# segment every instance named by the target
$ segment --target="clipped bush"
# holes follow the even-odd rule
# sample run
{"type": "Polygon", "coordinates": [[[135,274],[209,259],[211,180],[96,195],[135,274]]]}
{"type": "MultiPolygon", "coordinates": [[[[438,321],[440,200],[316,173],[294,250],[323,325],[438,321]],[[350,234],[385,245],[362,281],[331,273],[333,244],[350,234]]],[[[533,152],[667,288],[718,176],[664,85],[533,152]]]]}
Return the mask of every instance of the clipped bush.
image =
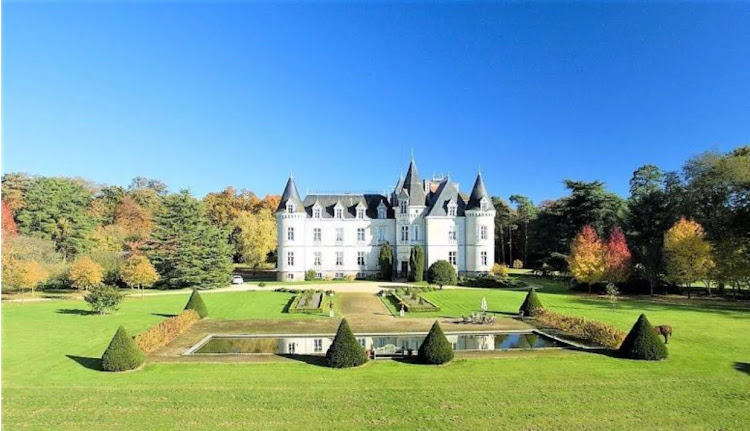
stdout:
{"type": "Polygon", "coordinates": [[[117,310],[125,295],[116,288],[110,286],[100,285],[94,287],[84,296],[84,300],[88,303],[92,310],[100,314],[104,314],[117,310]]]}
{"type": "Polygon", "coordinates": [[[509,269],[507,265],[503,264],[495,263],[493,266],[491,271],[492,275],[499,277],[503,277],[504,278],[509,276],[509,269]]]}
{"type": "Polygon", "coordinates": [[[454,353],[451,345],[436,320],[430,331],[425,339],[420,346],[418,352],[418,357],[420,361],[426,364],[434,364],[436,365],[446,363],[453,359],[454,353]]]}
{"type": "Polygon", "coordinates": [[[184,309],[185,310],[194,310],[197,312],[201,319],[208,316],[208,311],[197,289],[193,289],[192,293],[184,309]]]}
{"type": "Polygon", "coordinates": [[[531,288],[528,293],[526,297],[519,310],[520,313],[523,313],[524,316],[531,316],[536,310],[544,308],[536,293],[534,288],[531,288]]]}
{"type": "Polygon", "coordinates": [[[312,269],[305,271],[305,281],[312,281],[316,279],[316,271],[312,269]]]}
{"type": "Polygon", "coordinates": [[[367,362],[367,357],[365,351],[356,339],[347,322],[346,319],[342,319],[334,339],[326,354],[326,359],[330,367],[335,368],[345,368],[358,366],[367,362]]]}
{"type": "Polygon", "coordinates": [[[147,354],[151,353],[175,340],[178,337],[185,332],[195,323],[200,320],[199,314],[194,310],[185,310],[176,316],[167,319],[153,326],[147,330],[135,336],[134,340],[136,344],[141,350],[147,354]]]}
{"type": "Polygon", "coordinates": [[[667,347],[655,332],[652,326],[644,314],[641,314],[631,330],[625,338],[619,349],[619,356],[630,359],[647,360],[659,360],[667,358],[668,354],[667,347]]]}
{"type": "Polygon", "coordinates": [[[101,366],[104,371],[125,371],[135,369],[142,365],[145,360],[145,356],[130,336],[129,337],[123,326],[120,326],[114,336],[101,358],[101,366]]]}
{"type": "Polygon", "coordinates": [[[457,275],[455,269],[448,261],[442,260],[438,260],[430,266],[427,272],[427,281],[432,284],[436,284],[440,286],[449,285],[457,285],[457,275]]]}
{"type": "Polygon", "coordinates": [[[538,325],[559,330],[573,336],[590,341],[596,344],[607,347],[612,349],[616,349],[620,346],[626,335],[625,332],[613,326],[594,320],[576,316],[570,316],[558,313],[542,308],[534,311],[534,316],[538,325]]]}
{"type": "Polygon", "coordinates": [[[424,251],[421,246],[417,245],[411,249],[410,260],[410,267],[409,280],[415,282],[421,282],[424,277],[424,251]]]}

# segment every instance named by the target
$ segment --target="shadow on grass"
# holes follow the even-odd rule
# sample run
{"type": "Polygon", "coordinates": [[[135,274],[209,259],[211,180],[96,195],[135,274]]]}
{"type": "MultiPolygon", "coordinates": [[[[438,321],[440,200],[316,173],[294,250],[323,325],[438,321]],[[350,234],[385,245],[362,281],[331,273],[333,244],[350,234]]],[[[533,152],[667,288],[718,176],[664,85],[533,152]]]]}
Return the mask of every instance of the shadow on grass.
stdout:
{"type": "Polygon", "coordinates": [[[743,373],[750,375],[750,363],[738,362],[734,362],[734,369],[743,373]]]}
{"type": "Polygon", "coordinates": [[[151,313],[153,316],[169,318],[178,316],[175,314],[157,313],[151,313]]]}
{"type": "Polygon", "coordinates": [[[70,359],[76,362],[80,365],[88,369],[98,371],[102,371],[101,366],[101,358],[86,357],[71,355],[65,355],[70,359]]]}
{"type": "Polygon", "coordinates": [[[59,309],[55,312],[59,314],[78,315],[99,315],[100,313],[91,310],[75,309],[59,309]]]}
{"type": "Polygon", "coordinates": [[[319,366],[328,368],[328,364],[325,356],[317,355],[301,355],[296,354],[294,355],[282,354],[278,354],[282,357],[311,365],[319,366]]]}

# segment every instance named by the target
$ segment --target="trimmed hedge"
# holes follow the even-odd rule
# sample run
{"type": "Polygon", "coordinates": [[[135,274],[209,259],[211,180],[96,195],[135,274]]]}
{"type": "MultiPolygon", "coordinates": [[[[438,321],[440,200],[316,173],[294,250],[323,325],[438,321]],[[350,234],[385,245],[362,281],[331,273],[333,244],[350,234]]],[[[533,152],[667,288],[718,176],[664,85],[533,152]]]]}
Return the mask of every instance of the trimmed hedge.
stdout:
{"type": "Polygon", "coordinates": [[[432,284],[436,284],[441,286],[446,285],[457,285],[457,276],[455,268],[446,260],[438,260],[430,266],[427,272],[427,281],[432,284]]]}
{"type": "Polygon", "coordinates": [[[397,289],[394,289],[391,293],[398,304],[399,308],[402,304],[406,312],[425,312],[440,311],[440,307],[418,294],[418,298],[417,301],[421,300],[424,304],[413,304],[409,303],[409,301],[399,294],[397,289]]]}
{"type": "Polygon", "coordinates": [[[485,276],[469,277],[459,279],[458,286],[489,288],[519,288],[529,286],[525,281],[512,278],[496,276],[497,275],[483,275],[485,276]]]}
{"type": "Polygon", "coordinates": [[[421,246],[417,245],[412,247],[410,255],[410,272],[409,277],[410,281],[417,282],[421,282],[424,277],[424,251],[421,246]]]}
{"type": "Polygon", "coordinates": [[[425,339],[420,346],[418,352],[418,357],[420,361],[426,364],[434,364],[436,365],[446,363],[453,359],[454,353],[451,345],[436,320],[430,331],[425,339]]]}
{"type": "Polygon", "coordinates": [[[358,342],[345,319],[342,319],[334,339],[326,354],[326,359],[330,367],[335,368],[345,368],[358,366],[366,363],[368,359],[364,349],[358,342]]]}
{"type": "Polygon", "coordinates": [[[613,326],[598,321],[576,316],[568,316],[545,309],[537,309],[533,315],[536,319],[536,323],[542,326],[559,330],[573,336],[588,340],[597,344],[613,349],[617,349],[621,344],[625,338],[625,332],[613,326]]]}
{"type": "Polygon", "coordinates": [[[526,297],[519,310],[519,312],[522,312],[524,316],[530,316],[534,314],[536,310],[544,309],[542,304],[538,297],[534,288],[531,288],[528,293],[526,297]]]}
{"type": "Polygon", "coordinates": [[[664,343],[655,332],[654,329],[644,314],[641,314],[621,345],[618,354],[623,358],[643,360],[660,360],[668,357],[668,350],[664,343]]]}
{"type": "Polygon", "coordinates": [[[287,312],[291,314],[302,313],[312,314],[325,313],[327,307],[326,296],[323,291],[319,290],[318,291],[304,290],[293,298],[287,310],[287,312]],[[299,307],[299,302],[307,295],[313,301],[318,301],[317,307],[299,307]]]}
{"type": "Polygon", "coordinates": [[[201,319],[208,316],[208,311],[197,289],[193,289],[192,293],[184,309],[185,310],[194,310],[197,312],[201,319]]]}
{"type": "Polygon", "coordinates": [[[124,371],[135,369],[142,365],[145,360],[145,356],[130,336],[129,337],[123,326],[120,326],[114,336],[101,358],[101,364],[102,370],[115,372],[124,371]]]}
{"type": "Polygon", "coordinates": [[[153,326],[147,330],[135,336],[134,340],[136,344],[141,350],[147,354],[151,353],[175,340],[178,337],[185,332],[195,323],[200,320],[199,314],[194,310],[185,310],[176,316],[167,319],[153,326]]]}

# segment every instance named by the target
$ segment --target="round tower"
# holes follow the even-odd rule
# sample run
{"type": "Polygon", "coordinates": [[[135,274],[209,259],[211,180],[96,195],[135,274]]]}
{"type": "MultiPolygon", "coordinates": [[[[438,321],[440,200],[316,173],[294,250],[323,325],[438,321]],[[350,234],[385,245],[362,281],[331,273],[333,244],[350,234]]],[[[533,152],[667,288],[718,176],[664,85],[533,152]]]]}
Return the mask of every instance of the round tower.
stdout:
{"type": "Polygon", "coordinates": [[[292,177],[290,176],[280,200],[279,206],[276,211],[277,231],[277,281],[304,281],[306,267],[305,238],[305,223],[307,214],[292,177]]]}

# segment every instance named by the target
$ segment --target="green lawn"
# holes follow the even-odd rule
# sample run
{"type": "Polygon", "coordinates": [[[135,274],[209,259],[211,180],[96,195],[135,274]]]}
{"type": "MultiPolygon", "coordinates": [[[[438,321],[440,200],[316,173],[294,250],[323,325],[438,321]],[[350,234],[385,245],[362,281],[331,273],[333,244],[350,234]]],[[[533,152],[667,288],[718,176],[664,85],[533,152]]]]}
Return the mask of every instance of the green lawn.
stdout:
{"type": "MultiPolygon", "coordinates": [[[[434,367],[387,361],[372,363],[358,369],[334,370],[302,362],[258,363],[154,363],[135,373],[109,374],[91,369],[120,323],[132,334],[180,310],[189,294],[127,299],[118,313],[107,316],[85,315],[74,310],[85,310],[82,300],[2,305],[2,364],[3,426],[8,429],[354,429],[702,429],[747,429],[750,419],[750,310],[729,304],[705,306],[694,303],[669,304],[650,300],[622,301],[615,311],[604,301],[543,289],[539,294],[544,305],[557,311],[597,318],[627,330],[643,310],[653,323],[670,324],[675,330],[668,360],[656,363],[629,361],[593,353],[558,351],[510,354],[496,358],[458,359],[446,366],[434,367]]],[[[280,312],[292,295],[272,291],[203,294],[212,319],[297,318],[280,312]]],[[[483,295],[493,311],[515,313],[524,293],[484,289],[431,291],[425,295],[443,308],[437,315],[458,315],[478,310],[483,295]]]]}

